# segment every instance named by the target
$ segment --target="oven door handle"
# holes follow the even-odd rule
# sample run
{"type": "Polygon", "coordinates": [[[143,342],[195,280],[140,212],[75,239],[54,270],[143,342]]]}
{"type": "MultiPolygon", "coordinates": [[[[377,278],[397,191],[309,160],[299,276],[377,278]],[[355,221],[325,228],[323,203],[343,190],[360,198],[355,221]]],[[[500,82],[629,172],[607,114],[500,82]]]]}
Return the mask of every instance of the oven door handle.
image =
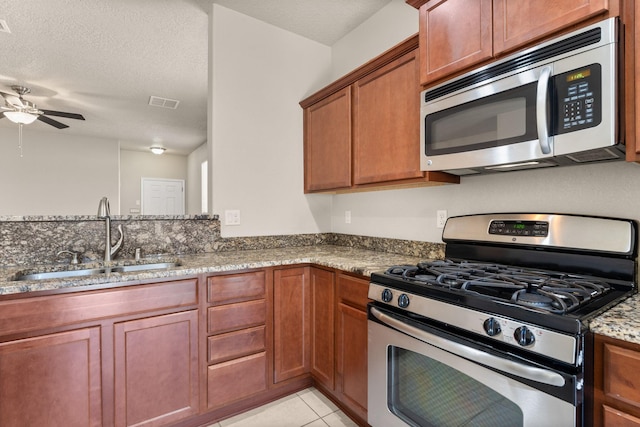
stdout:
{"type": "Polygon", "coordinates": [[[512,375],[557,387],[561,387],[565,385],[565,379],[558,373],[535,367],[525,365],[506,359],[501,358],[467,346],[444,339],[438,336],[407,324],[381,312],[372,306],[370,310],[373,316],[384,324],[424,342],[474,362],[482,364],[512,375]]]}

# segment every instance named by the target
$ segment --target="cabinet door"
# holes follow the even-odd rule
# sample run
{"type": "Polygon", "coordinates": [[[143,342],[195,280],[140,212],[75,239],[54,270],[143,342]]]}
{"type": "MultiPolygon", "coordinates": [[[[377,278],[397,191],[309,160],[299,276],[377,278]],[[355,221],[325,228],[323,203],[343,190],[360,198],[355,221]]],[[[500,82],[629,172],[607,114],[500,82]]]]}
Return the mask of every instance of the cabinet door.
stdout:
{"type": "Polygon", "coordinates": [[[305,139],[304,150],[305,192],[336,189],[351,187],[351,87],[347,87],[305,109],[304,114],[305,139]]]}
{"type": "Polygon", "coordinates": [[[312,299],[312,320],[313,339],[311,363],[311,372],[315,379],[330,390],[334,390],[334,343],[335,339],[334,334],[334,309],[335,305],[334,278],[334,273],[323,269],[311,268],[311,275],[312,299]]]}
{"type": "Polygon", "coordinates": [[[366,420],[367,412],[368,365],[367,360],[368,355],[367,348],[367,315],[365,311],[359,310],[341,303],[338,306],[338,312],[340,328],[338,330],[338,346],[340,350],[338,354],[338,369],[340,373],[342,400],[362,418],[366,420]]]}
{"type": "Polygon", "coordinates": [[[99,328],[89,328],[8,342],[0,344],[0,424],[4,427],[43,426],[102,426],[101,401],[100,334],[99,328]]]}
{"type": "MultiPolygon", "coordinates": [[[[489,59],[493,57],[492,36],[492,7],[491,0],[432,0],[420,7],[419,16],[420,50],[420,78],[423,85],[442,78],[450,76],[473,65],[489,59]]],[[[514,2],[519,5],[530,2],[520,1],[514,2]]]]}
{"type": "Polygon", "coordinates": [[[587,19],[595,15],[606,12],[608,8],[608,0],[545,0],[527,1],[493,0],[494,10],[494,53],[496,54],[523,46],[535,40],[563,29],[587,19]]]}
{"type": "Polygon", "coordinates": [[[338,277],[337,292],[338,296],[336,330],[336,373],[337,383],[336,387],[343,402],[362,419],[367,419],[368,356],[367,323],[366,305],[368,300],[367,296],[369,281],[367,280],[341,274],[338,277]]]}
{"type": "Polygon", "coordinates": [[[115,381],[115,426],[165,425],[198,413],[198,382],[197,311],[193,310],[119,323],[114,325],[115,381]]]}
{"type": "Polygon", "coordinates": [[[308,267],[277,270],[274,271],[273,297],[274,313],[274,381],[276,383],[301,375],[309,373],[311,344],[310,315],[311,293],[308,267]]]}
{"type": "Polygon", "coordinates": [[[418,67],[416,53],[414,50],[364,78],[357,81],[354,85],[354,137],[353,141],[354,153],[354,185],[423,177],[423,173],[420,169],[420,128],[419,113],[420,105],[418,67]]]}

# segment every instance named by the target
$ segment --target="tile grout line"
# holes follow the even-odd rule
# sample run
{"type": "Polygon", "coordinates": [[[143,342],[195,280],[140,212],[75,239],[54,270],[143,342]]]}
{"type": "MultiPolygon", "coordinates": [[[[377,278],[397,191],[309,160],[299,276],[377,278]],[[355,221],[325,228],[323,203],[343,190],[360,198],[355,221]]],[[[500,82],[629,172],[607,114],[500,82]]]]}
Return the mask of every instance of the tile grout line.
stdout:
{"type": "MultiPolygon", "coordinates": [[[[308,423],[303,426],[300,427],[302,427],[306,426],[318,420],[321,420],[324,424],[328,426],[328,423],[323,419],[325,418],[316,412],[313,407],[302,398],[299,393],[296,393],[297,397],[301,399],[307,407],[308,407],[319,417],[309,423],[308,423]]],[[[334,410],[324,416],[328,416],[339,411],[339,407],[338,409],[334,410]]]]}

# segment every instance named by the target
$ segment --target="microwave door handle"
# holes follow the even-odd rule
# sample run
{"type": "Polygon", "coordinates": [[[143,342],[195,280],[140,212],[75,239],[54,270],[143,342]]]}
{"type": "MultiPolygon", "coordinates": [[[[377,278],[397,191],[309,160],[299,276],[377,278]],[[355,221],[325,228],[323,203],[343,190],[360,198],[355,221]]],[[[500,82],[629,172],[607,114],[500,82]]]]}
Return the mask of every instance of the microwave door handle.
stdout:
{"type": "Polygon", "coordinates": [[[482,364],[512,375],[557,387],[561,387],[565,385],[565,379],[557,373],[543,369],[524,365],[510,360],[501,358],[484,352],[440,337],[407,324],[381,312],[374,307],[370,307],[371,314],[383,323],[414,338],[474,362],[478,362],[482,364]]]}
{"type": "Polygon", "coordinates": [[[549,89],[548,88],[549,81],[551,74],[551,67],[547,66],[542,69],[537,83],[536,106],[537,128],[539,144],[543,154],[550,154],[551,150],[549,132],[547,122],[548,113],[547,109],[548,101],[547,103],[549,89]]]}

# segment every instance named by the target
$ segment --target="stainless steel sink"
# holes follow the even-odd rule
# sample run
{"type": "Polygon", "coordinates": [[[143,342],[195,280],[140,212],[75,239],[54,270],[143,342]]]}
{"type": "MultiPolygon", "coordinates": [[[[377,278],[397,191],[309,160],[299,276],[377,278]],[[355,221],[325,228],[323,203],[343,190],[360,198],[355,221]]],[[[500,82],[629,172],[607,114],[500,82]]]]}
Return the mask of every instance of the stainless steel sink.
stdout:
{"type": "Polygon", "coordinates": [[[88,276],[96,276],[111,273],[143,272],[147,271],[167,269],[180,266],[181,262],[156,262],[158,263],[126,265],[72,270],[64,270],[48,272],[32,272],[17,274],[13,280],[18,281],[45,280],[61,279],[88,276]]]}
{"type": "Polygon", "coordinates": [[[140,264],[119,266],[115,266],[110,268],[110,272],[117,272],[121,273],[132,272],[141,272],[150,270],[154,270],[167,269],[175,267],[180,266],[180,262],[157,262],[159,263],[145,264],[140,264]]]}
{"type": "Polygon", "coordinates": [[[37,280],[46,280],[87,276],[99,275],[105,273],[105,268],[92,268],[90,269],[68,270],[48,272],[39,272],[24,274],[20,274],[16,276],[14,280],[18,281],[37,280]]]}

